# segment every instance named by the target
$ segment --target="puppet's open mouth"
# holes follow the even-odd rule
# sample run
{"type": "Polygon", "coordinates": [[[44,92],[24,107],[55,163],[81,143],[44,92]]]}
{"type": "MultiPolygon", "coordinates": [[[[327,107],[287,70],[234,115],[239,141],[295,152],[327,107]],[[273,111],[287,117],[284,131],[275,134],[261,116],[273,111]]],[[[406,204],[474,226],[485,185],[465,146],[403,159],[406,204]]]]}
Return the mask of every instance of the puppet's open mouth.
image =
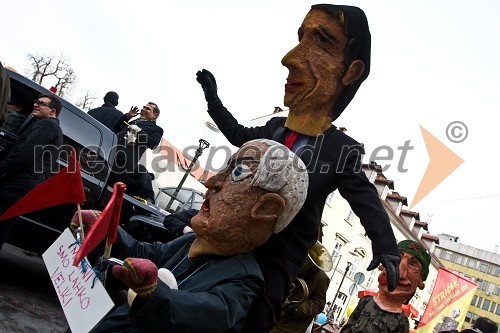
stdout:
{"type": "Polygon", "coordinates": [[[285,85],[285,89],[290,89],[302,87],[304,85],[303,82],[295,81],[287,81],[287,83],[285,85]]]}
{"type": "Polygon", "coordinates": [[[209,198],[206,198],[203,203],[201,207],[201,210],[204,211],[209,211],[210,209],[210,203],[209,198]]]}
{"type": "Polygon", "coordinates": [[[285,88],[294,88],[301,87],[305,84],[304,83],[302,80],[296,79],[287,78],[285,86],[285,88]]]}

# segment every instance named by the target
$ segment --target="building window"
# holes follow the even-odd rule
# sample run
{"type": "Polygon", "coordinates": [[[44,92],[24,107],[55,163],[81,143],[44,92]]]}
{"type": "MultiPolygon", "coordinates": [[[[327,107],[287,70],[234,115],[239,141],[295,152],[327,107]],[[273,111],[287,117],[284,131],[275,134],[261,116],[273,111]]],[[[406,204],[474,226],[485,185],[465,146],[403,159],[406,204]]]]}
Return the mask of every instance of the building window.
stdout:
{"type": "Polygon", "coordinates": [[[488,264],[483,262],[481,262],[480,266],[480,270],[481,272],[486,273],[488,268],[488,264]]]}
{"type": "Polygon", "coordinates": [[[337,241],[334,248],[332,252],[332,257],[334,266],[336,266],[338,262],[340,259],[340,252],[344,244],[343,244],[339,241],[337,241]]]}
{"type": "Polygon", "coordinates": [[[491,295],[492,294],[493,294],[497,286],[493,283],[489,283],[488,290],[487,288],[487,293],[491,295]]]}
{"type": "Polygon", "coordinates": [[[500,304],[499,307],[498,305],[495,313],[496,315],[500,315],[500,304]]]}
{"type": "Polygon", "coordinates": [[[461,265],[463,261],[464,257],[463,256],[458,254],[455,260],[455,263],[461,265]]]}
{"type": "Polygon", "coordinates": [[[478,315],[477,314],[473,314],[471,322],[471,324],[474,324],[476,321],[478,317],[478,315]]]}
{"type": "Polygon", "coordinates": [[[500,277],[500,266],[495,266],[494,273],[493,275],[498,277],[499,275],[500,277]]]}
{"type": "Polygon", "coordinates": [[[478,300],[478,304],[477,302],[476,307],[480,307],[482,303],[482,299],[483,301],[482,297],[479,297],[478,300]]]}
{"type": "Polygon", "coordinates": [[[482,281],[481,289],[485,291],[488,289],[489,282],[485,280],[482,281]]]}
{"type": "Polygon", "coordinates": [[[477,296],[475,295],[474,295],[472,300],[471,303],[472,307],[473,305],[474,307],[477,300],[477,296]]]}
{"type": "Polygon", "coordinates": [[[434,253],[436,257],[440,257],[442,251],[441,249],[436,247],[434,253]]]}
{"type": "Polygon", "coordinates": [[[353,211],[351,209],[346,219],[344,220],[350,224],[352,223],[354,216],[355,215],[353,211]]]}
{"type": "Polygon", "coordinates": [[[464,257],[464,259],[461,265],[465,267],[467,267],[467,257],[464,257]]]}
{"type": "Polygon", "coordinates": [[[495,312],[496,304],[495,302],[492,302],[492,304],[490,308],[490,312],[494,313],[495,312]]]}
{"type": "Polygon", "coordinates": [[[370,175],[369,180],[371,183],[375,183],[374,182],[377,176],[377,172],[376,171],[372,171],[370,175]]]}
{"type": "Polygon", "coordinates": [[[356,256],[352,265],[351,266],[349,271],[348,274],[349,277],[353,278],[354,274],[357,272],[357,268],[361,259],[359,256],[356,256]]]}
{"type": "Polygon", "coordinates": [[[475,264],[475,259],[469,258],[468,267],[470,268],[474,268],[475,264]]]}
{"type": "Polygon", "coordinates": [[[466,322],[470,323],[472,318],[472,314],[473,315],[471,312],[467,312],[465,319],[466,322]]]}
{"type": "Polygon", "coordinates": [[[335,192],[331,192],[327,197],[326,200],[326,204],[329,204],[327,205],[332,206],[332,202],[335,194],[335,192]]]}
{"type": "Polygon", "coordinates": [[[485,299],[483,303],[482,308],[484,310],[489,310],[490,305],[491,301],[487,299],[485,299]]]}
{"type": "Polygon", "coordinates": [[[347,295],[341,292],[339,292],[339,294],[337,298],[341,300],[342,304],[346,304],[345,303],[347,299],[347,295]]]}
{"type": "Polygon", "coordinates": [[[500,286],[496,286],[495,295],[500,295],[500,286]]]}
{"type": "Polygon", "coordinates": [[[452,256],[452,252],[446,251],[445,255],[444,256],[444,260],[449,261],[451,261],[452,256]]]}
{"type": "Polygon", "coordinates": [[[368,280],[365,285],[367,289],[371,289],[371,285],[375,279],[376,274],[378,270],[374,269],[375,270],[372,270],[369,276],[368,280]]]}
{"type": "Polygon", "coordinates": [[[384,188],[384,189],[380,197],[381,197],[382,200],[385,200],[389,192],[389,188],[386,184],[384,188]]]}

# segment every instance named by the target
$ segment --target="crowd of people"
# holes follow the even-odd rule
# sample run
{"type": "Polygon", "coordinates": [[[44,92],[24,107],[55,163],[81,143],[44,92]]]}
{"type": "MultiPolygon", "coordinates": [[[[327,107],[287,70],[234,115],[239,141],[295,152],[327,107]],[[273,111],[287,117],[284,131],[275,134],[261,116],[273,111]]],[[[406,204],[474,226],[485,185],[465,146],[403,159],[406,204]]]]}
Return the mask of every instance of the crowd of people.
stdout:
{"type": "MultiPolygon", "coordinates": [[[[240,124],[225,107],[219,97],[215,76],[206,69],[198,71],[196,78],[204,92],[208,113],[231,144],[241,148],[228,160],[228,166],[206,182],[207,194],[201,209],[182,212],[165,218],[164,226],[179,237],[169,243],[145,243],[134,239],[122,229],[112,252],[113,257],[124,259],[124,265],[112,267],[112,275],[130,291],[128,301],[116,307],[92,332],[282,332],[305,332],[317,314],[325,308],[329,279],[323,271],[309,262],[308,252],[321,237],[321,217],[327,196],[336,189],[347,200],[371,240],[373,258],[367,270],[381,269],[377,296],[362,299],[340,332],[409,332],[408,321],[401,311],[401,304],[409,302],[417,288],[422,289],[429,270],[430,254],[419,242],[407,240],[397,243],[387,214],[373,184],[369,182],[361,168],[363,146],[332,124],[346,108],[370,72],[371,37],[365,13],[358,7],[323,4],[312,6],[299,28],[297,45],[283,57],[282,64],[289,70],[283,103],[290,109],[287,117],[274,117],[263,126],[250,128],[240,124]],[[300,303],[287,302],[291,287],[298,278],[306,282],[312,292],[300,303]]],[[[121,181],[128,184],[128,193],[154,203],[151,175],[138,162],[145,151],[157,147],[164,132],[156,123],[161,111],[156,103],[148,102],[140,109],[134,106],[125,114],[117,109],[119,95],[111,90],[104,97],[104,104],[88,113],[117,135],[120,147],[109,182],[121,181]]],[[[56,95],[40,95],[33,105],[34,123],[17,131],[19,138],[7,155],[0,160],[0,214],[31,189],[48,178],[50,173],[33,173],[33,161],[41,162],[40,168],[47,171],[54,162],[33,156],[34,146],[55,147],[62,145],[63,136],[58,120],[62,105],[56,95]]],[[[9,99],[8,79],[0,66],[0,125],[17,126],[25,121],[16,116],[16,101],[9,99]]],[[[0,222],[0,247],[6,239],[15,219],[0,222]]],[[[84,211],[86,228],[92,228],[92,221],[99,213],[84,211]]],[[[471,330],[489,333],[479,318],[471,330]]]]}

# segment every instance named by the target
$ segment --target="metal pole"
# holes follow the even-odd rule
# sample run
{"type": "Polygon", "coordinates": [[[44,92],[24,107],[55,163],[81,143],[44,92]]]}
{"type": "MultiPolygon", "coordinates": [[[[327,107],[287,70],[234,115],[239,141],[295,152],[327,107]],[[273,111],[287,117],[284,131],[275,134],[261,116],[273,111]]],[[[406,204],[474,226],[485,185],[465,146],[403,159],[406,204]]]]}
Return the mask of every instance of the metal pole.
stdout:
{"type": "MultiPolygon", "coordinates": [[[[335,295],[334,302],[335,304],[335,301],[337,298],[343,283],[346,276],[349,271],[352,264],[351,262],[347,262],[347,266],[340,283],[337,291],[335,295]]],[[[334,320],[336,318],[332,318],[334,322],[334,320]]],[[[340,312],[339,313],[340,315],[340,312]]]]}
{"type": "Polygon", "coordinates": [[[195,150],[195,155],[191,163],[173,194],[169,202],[166,207],[166,210],[169,210],[171,206],[176,198],[185,181],[190,173],[196,162],[199,157],[203,152],[204,149],[209,147],[209,143],[206,141],[200,138],[199,143],[199,147],[195,150]]]}
{"type": "MultiPolygon", "coordinates": [[[[329,279],[330,280],[329,282],[330,284],[336,271],[340,262],[340,260],[342,256],[342,254],[337,254],[339,255],[333,256],[331,257],[334,258],[338,257],[338,259],[336,263],[335,267],[332,274],[329,279]]],[[[326,314],[328,319],[330,318],[334,303],[335,303],[335,298],[334,298],[332,303],[331,303],[330,307],[327,312],[326,314]]]]}
{"type": "MultiPolygon", "coordinates": [[[[330,278],[330,282],[331,281],[335,273],[340,262],[341,257],[343,256],[341,254],[334,257],[338,257],[338,259],[336,265],[330,278]]],[[[333,256],[332,258],[334,258],[333,256]]]]}

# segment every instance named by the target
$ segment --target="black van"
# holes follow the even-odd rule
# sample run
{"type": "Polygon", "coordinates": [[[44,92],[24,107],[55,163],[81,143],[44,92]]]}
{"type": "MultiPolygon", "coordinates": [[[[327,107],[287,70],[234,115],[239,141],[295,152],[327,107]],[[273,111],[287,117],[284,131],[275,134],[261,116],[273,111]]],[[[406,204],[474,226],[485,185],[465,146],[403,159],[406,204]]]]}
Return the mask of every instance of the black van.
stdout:
{"type": "MultiPolygon", "coordinates": [[[[64,150],[75,148],[81,167],[81,172],[87,201],[83,204],[82,209],[93,209],[102,210],[107,203],[112,193],[112,188],[106,185],[116,153],[117,138],[115,134],[95,119],[60,97],[62,108],[59,118],[64,137],[64,150]]],[[[22,216],[20,221],[15,226],[9,238],[8,243],[39,254],[43,253],[69,224],[71,218],[76,210],[75,204],[67,204],[45,209],[22,216]]],[[[162,223],[166,213],[162,210],[155,206],[146,204],[125,194],[120,222],[123,227],[137,239],[145,241],[168,241],[174,237],[164,228],[162,223]]],[[[47,94],[51,92],[27,78],[15,72],[5,69],[10,78],[11,94],[23,107],[23,113],[27,118],[22,127],[29,126],[34,99],[40,94],[47,94]]],[[[0,160],[8,151],[9,147],[17,138],[16,134],[0,130],[0,160]]],[[[66,154],[60,154],[58,163],[62,168],[68,164],[65,158],[66,154]]]]}

